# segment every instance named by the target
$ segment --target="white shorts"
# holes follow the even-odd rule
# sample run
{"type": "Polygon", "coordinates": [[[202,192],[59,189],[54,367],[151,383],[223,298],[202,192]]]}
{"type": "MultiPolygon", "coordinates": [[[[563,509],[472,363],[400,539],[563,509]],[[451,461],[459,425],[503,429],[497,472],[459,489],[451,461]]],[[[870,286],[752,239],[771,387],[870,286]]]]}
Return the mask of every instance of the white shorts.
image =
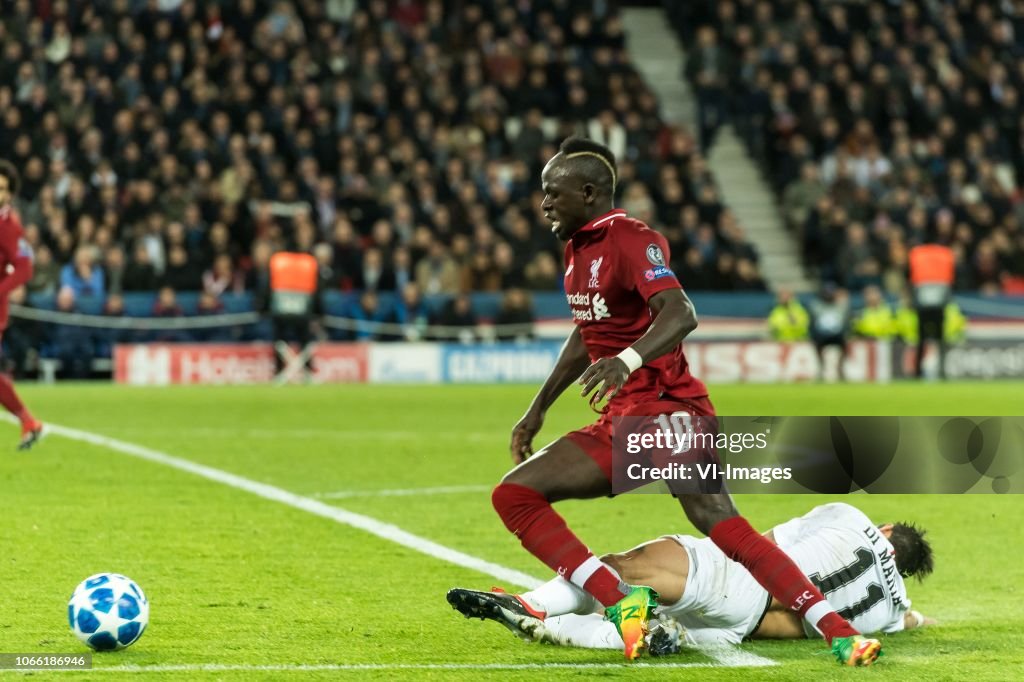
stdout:
{"type": "Polygon", "coordinates": [[[681,545],[688,553],[690,566],[682,598],[674,604],[660,607],[658,612],[671,616],[687,629],[688,638],[698,645],[738,644],[758,627],[770,603],[770,596],[740,564],[732,561],[708,538],[700,539],[682,535],[669,536],[681,545]]]}

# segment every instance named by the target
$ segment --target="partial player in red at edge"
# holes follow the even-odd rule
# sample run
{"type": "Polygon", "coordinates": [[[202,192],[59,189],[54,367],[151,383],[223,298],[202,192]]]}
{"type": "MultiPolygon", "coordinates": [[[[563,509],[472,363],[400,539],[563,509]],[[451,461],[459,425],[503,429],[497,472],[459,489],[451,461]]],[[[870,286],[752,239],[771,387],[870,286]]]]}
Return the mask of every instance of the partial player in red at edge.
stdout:
{"type": "MultiPolygon", "coordinates": [[[[0,339],[7,326],[9,314],[9,293],[29,281],[33,273],[32,249],[24,239],[20,220],[13,206],[13,200],[18,190],[19,176],[15,167],[7,160],[0,160],[0,339]]],[[[42,436],[43,425],[31,415],[18,396],[10,376],[0,372],[0,404],[20,420],[21,426],[21,436],[18,449],[30,449],[42,436]]]]}

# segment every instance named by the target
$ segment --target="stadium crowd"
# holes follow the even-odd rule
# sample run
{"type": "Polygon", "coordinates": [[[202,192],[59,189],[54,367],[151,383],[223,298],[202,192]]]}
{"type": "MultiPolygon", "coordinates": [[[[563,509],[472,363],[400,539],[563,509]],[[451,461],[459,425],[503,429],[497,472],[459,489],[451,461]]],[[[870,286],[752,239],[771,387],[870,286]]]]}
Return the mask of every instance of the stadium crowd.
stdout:
{"type": "Polygon", "coordinates": [[[629,61],[620,16],[605,0],[498,0],[482,3],[430,0],[327,0],[200,2],[193,0],[113,0],[91,3],[4,0],[0,31],[0,156],[11,159],[23,173],[19,210],[37,260],[29,297],[62,294],[66,308],[82,297],[110,297],[140,291],[202,292],[211,307],[223,293],[259,292],[267,287],[269,255],[283,249],[313,253],[320,263],[322,288],[452,299],[466,291],[558,290],[562,255],[540,211],[539,171],[562,137],[579,132],[609,143],[620,161],[620,204],[669,235],[680,276],[694,289],[763,289],[756,253],[720,197],[692,135],[659,120],[657,101],[629,61]]]}
{"type": "Polygon", "coordinates": [[[908,250],[929,236],[951,247],[956,255],[956,290],[1024,294],[1024,205],[1020,191],[1024,170],[1024,3],[965,0],[887,2],[867,0],[849,2],[738,0],[702,0],[664,4],[691,55],[685,71],[698,96],[701,146],[706,149],[723,123],[733,124],[772,182],[788,225],[801,238],[806,263],[819,271],[821,278],[855,291],[874,284],[897,296],[904,286],[908,250]]]}

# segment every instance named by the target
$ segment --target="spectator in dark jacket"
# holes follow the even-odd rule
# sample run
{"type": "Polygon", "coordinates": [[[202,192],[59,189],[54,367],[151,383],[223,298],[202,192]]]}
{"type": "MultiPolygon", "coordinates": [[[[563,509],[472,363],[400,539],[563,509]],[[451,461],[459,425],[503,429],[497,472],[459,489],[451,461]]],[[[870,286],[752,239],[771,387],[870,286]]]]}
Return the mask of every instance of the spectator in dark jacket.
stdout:
{"type": "Polygon", "coordinates": [[[463,293],[454,297],[447,302],[436,318],[435,323],[449,328],[443,334],[445,338],[456,338],[463,343],[470,343],[476,340],[475,328],[478,323],[469,295],[463,293]]]}
{"type": "Polygon", "coordinates": [[[357,322],[352,337],[356,340],[366,341],[377,340],[394,340],[398,339],[393,330],[380,328],[380,325],[393,325],[397,323],[397,319],[390,307],[382,304],[377,293],[372,291],[365,291],[350,310],[350,317],[357,322]]]}
{"type": "MultiPolygon", "coordinates": [[[[91,364],[94,353],[90,331],[84,327],[73,324],[50,325],[50,334],[48,344],[50,357],[60,360],[62,373],[66,378],[79,379],[87,378],[91,371],[91,364]]],[[[63,287],[58,293],[56,300],[56,312],[70,314],[78,313],[77,309],[74,290],[69,287],[63,287]]]]}
{"type": "Polygon", "coordinates": [[[126,265],[122,280],[123,290],[127,292],[142,291],[153,291],[158,285],[158,278],[148,250],[144,244],[140,242],[134,249],[131,261],[126,265]]]}
{"type": "MultiPolygon", "coordinates": [[[[38,322],[17,316],[11,316],[7,327],[2,336],[3,353],[2,358],[7,367],[0,367],[0,371],[8,371],[17,379],[25,376],[35,359],[40,342],[41,329],[38,322]]],[[[22,286],[11,291],[8,300],[10,304],[25,306],[29,305],[26,288],[22,286]]]]}
{"type": "Polygon", "coordinates": [[[511,289],[506,292],[498,315],[495,320],[495,324],[498,328],[497,340],[513,340],[522,341],[530,339],[534,336],[533,328],[534,316],[529,298],[522,289],[511,289]]]}
{"type": "MultiPolygon", "coordinates": [[[[165,285],[159,289],[153,309],[153,317],[162,318],[179,318],[184,316],[184,312],[177,300],[176,292],[172,287],[165,285]]],[[[181,329],[158,329],[151,340],[165,342],[180,342],[189,340],[189,335],[181,329]]]]}
{"type": "Polygon", "coordinates": [[[425,337],[429,320],[429,311],[420,293],[418,285],[414,282],[409,282],[403,288],[395,307],[396,318],[399,324],[403,325],[403,335],[406,340],[417,341],[425,337]]]}
{"type": "MultiPolygon", "coordinates": [[[[133,341],[136,335],[132,329],[113,327],[108,327],[95,330],[94,337],[97,357],[111,357],[114,346],[119,343],[129,343],[133,341]]],[[[123,320],[126,316],[124,297],[120,294],[113,293],[108,295],[104,303],[102,315],[111,319],[111,322],[123,320]]]]}
{"type": "MultiPolygon", "coordinates": [[[[225,310],[224,304],[213,291],[207,290],[200,293],[197,305],[197,316],[213,316],[223,314],[225,310]]],[[[233,330],[228,327],[203,327],[192,330],[192,336],[195,340],[203,342],[225,342],[233,340],[233,330]]]]}
{"type": "Polygon", "coordinates": [[[49,247],[41,244],[34,252],[35,259],[33,265],[33,275],[27,286],[31,294],[52,294],[56,292],[60,283],[61,266],[54,261],[53,254],[49,247]]]}
{"type": "Polygon", "coordinates": [[[162,278],[163,287],[169,287],[177,291],[198,291],[202,289],[202,274],[200,270],[190,258],[188,253],[183,245],[175,245],[170,249],[167,266],[162,278]]]}

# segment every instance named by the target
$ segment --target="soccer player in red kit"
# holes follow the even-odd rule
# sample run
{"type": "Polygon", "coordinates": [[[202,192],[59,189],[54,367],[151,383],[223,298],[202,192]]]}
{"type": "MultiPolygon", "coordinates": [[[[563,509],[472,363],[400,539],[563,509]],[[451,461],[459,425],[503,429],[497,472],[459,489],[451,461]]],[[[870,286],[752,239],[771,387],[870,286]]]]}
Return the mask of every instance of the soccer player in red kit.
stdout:
{"type": "MultiPolygon", "coordinates": [[[[581,542],[551,506],[554,501],[603,497],[612,493],[612,417],[629,414],[654,416],[682,411],[695,417],[715,415],[704,384],[689,373],[681,342],[697,325],[695,310],[669,266],[669,248],[663,236],[613,206],[616,172],[615,158],[605,146],[587,139],[569,138],[542,171],[543,209],[555,235],[565,242],[565,289],[576,326],[561,350],[557,363],[511,436],[511,454],[517,465],[493,491],[492,503],[508,529],[520,539],[524,547],[564,579],[548,589],[585,590],[602,603],[624,639],[626,658],[634,660],[645,646],[648,618],[656,604],[650,587],[628,585],[581,542]],[[594,406],[608,395],[608,403],[599,421],[558,439],[534,454],[530,443],[541,428],[548,407],[575,381],[594,406]]],[[[728,492],[676,495],[690,521],[731,559],[742,564],[771,595],[820,630],[841,663],[867,666],[879,656],[880,642],[862,637],[828,602],[784,552],[753,529],[737,511],[728,492]]],[[[521,595],[453,590],[447,599],[467,617],[502,608],[544,617],[529,592],[521,595]]]]}
{"type": "MultiPolygon", "coordinates": [[[[8,324],[8,296],[12,290],[26,283],[32,277],[33,269],[31,249],[24,240],[20,221],[12,206],[14,196],[18,189],[18,174],[13,165],[4,160],[0,160],[0,338],[8,324]]],[[[9,376],[0,372],[0,403],[21,421],[21,437],[19,449],[27,449],[33,446],[42,435],[43,425],[32,416],[19,399],[9,376]]]]}

